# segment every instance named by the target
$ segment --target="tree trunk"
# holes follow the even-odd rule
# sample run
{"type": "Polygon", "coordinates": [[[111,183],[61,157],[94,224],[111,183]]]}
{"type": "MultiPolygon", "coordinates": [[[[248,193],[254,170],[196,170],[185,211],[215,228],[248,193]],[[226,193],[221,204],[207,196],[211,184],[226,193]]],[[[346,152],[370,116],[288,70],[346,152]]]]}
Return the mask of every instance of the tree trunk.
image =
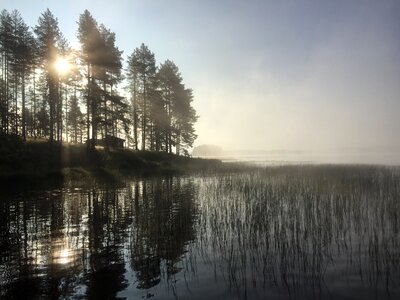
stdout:
{"type": "Polygon", "coordinates": [[[142,150],[145,150],[145,144],[146,134],[147,118],[147,114],[146,105],[147,107],[146,98],[145,88],[144,86],[143,95],[143,109],[142,126],[142,150]]]}
{"type": "Polygon", "coordinates": [[[33,131],[34,137],[35,139],[37,135],[36,120],[36,82],[35,73],[33,73],[33,128],[34,126],[33,131]]]}
{"type": "Polygon", "coordinates": [[[6,126],[5,131],[7,135],[9,132],[9,92],[9,84],[8,71],[9,63],[8,65],[7,53],[5,56],[5,102],[6,118],[5,122],[6,126]]]}
{"type": "Polygon", "coordinates": [[[55,92],[54,90],[55,88],[53,80],[50,75],[51,74],[48,74],[49,94],[49,101],[50,117],[49,131],[50,130],[49,136],[49,140],[52,142],[54,139],[54,124],[55,104],[55,92]]]}
{"type": "MultiPolygon", "coordinates": [[[[91,149],[94,150],[95,148],[96,141],[97,137],[97,104],[94,97],[92,92],[91,102],[92,118],[92,142],[91,149]]],[[[91,81],[91,87],[95,86],[94,85],[94,79],[92,76],[91,81]]]]}
{"type": "Polygon", "coordinates": [[[25,73],[26,72],[22,71],[22,136],[24,141],[26,141],[26,120],[25,103],[25,73]]]}
{"type": "MultiPolygon", "coordinates": [[[[107,95],[106,97],[107,90],[105,81],[103,82],[104,98],[104,114],[105,118],[104,127],[104,132],[103,137],[107,137],[108,133],[107,122],[108,122],[107,107],[107,95]]],[[[107,144],[106,146],[108,146],[107,144]]]]}
{"type": "Polygon", "coordinates": [[[63,103],[62,98],[62,85],[61,80],[60,82],[58,78],[57,83],[57,92],[58,90],[57,97],[57,139],[58,141],[62,141],[63,124],[62,119],[62,107],[63,103]]]}
{"type": "Polygon", "coordinates": [[[90,134],[90,95],[91,97],[90,88],[91,90],[90,81],[90,66],[88,63],[87,68],[87,104],[86,102],[87,110],[87,146],[90,150],[91,147],[90,134]]]}
{"type": "Polygon", "coordinates": [[[67,143],[68,141],[68,99],[67,101],[68,97],[68,91],[69,90],[65,89],[65,98],[64,96],[65,100],[65,132],[66,137],[65,139],[67,143]]]}
{"type": "Polygon", "coordinates": [[[176,154],[179,155],[180,153],[180,129],[179,129],[177,133],[176,146],[176,154]]]}
{"type": "Polygon", "coordinates": [[[133,98],[133,125],[134,143],[134,149],[137,150],[138,150],[138,139],[137,132],[138,128],[137,109],[137,101],[136,96],[137,98],[136,89],[136,76],[134,79],[133,98]]]}
{"type": "MultiPolygon", "coordinates": [[[[78,118],[77,114],[76,117],[74,119],[74,124],[73,122],[74,128],[74,142],[77,143],[77,134],[78,120],[77,116],[78,118]]],[[[76,93],[76,82],[74,85],[74,97],[77,102],[76,93]]],[[[81,144],[82,142],[82,132],[81,134],[81,144]]]]}
{"type": "Polygon", "coordinates": [[[16,72],[15,71],[14,78],[14,94],[15,108],[14,125],[14,132],[17,136],[18,134],[18,77],[16,72]]]}

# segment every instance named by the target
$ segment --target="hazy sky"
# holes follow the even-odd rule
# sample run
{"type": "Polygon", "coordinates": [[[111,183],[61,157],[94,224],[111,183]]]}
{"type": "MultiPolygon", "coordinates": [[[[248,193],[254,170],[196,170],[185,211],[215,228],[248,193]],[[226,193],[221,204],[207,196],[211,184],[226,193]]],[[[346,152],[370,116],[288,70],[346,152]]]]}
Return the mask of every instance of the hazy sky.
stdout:
{"type": "Polygon", "coordinates": [[[86,7],[95,18],[116,33],[117,43],[126,58],[143,41],[155,53],[158,63],[170,58],[179,66],[186,85],[194,89],[195,100],[194,105],[200,117],[196,127],[199,137],[195,144],[211,143],[232,149],[325,149],[348,147],[400,147],[400,1],[339,1],[204,1],[173,0],[145,1],[90,1],[0,0],[2,8],[19,10],[29,26],[36,25],[38,17],[48,7],[59,20],[60,28],[71,44],[76,44],[77,19],[86,7]]]}

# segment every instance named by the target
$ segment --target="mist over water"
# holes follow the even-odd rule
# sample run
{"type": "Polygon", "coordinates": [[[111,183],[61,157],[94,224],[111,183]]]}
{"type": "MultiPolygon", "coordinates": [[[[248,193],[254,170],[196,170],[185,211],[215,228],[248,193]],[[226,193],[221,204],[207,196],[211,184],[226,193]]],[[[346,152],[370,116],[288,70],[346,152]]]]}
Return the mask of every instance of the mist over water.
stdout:
{"type": "MultiPolygon", "coordinates": [[[[204,82],[200,82],[198,96],[206,101],[196,103],[200,117],[197,127],[199,135],[195,145],[214,144],[227,149],[277,149],[321,151],[345,148],[387,148],[400,147],[400,121],[398,117],[400,88],[400,39],[397,33],[400,27],[400,9],[398,1],[366,1],[362,3],[355,1],[302,1],[280,2],[256,1],[258,6],[249,4],[231,8],[242,16],[226,27],[220,24],[226,35],[217,30],[214,37],[222,40],[210,55],[217,68],[205,76],[204,82]],[[238,30],[244,38],[235,39],[238,30]],[[233,44],[236,51],[229,50],[233,44]]],[[[392,163],[392,159],[383,158],[371,155],[371,162],[361,158],[361,162],[382,163],[392,163]]],[[[353,162],[353,159],[341,159],[342,154],[333,152],[331,162],[353,162]]],[[[354,153],[354,162],[358,162],[358,153],[354,153]]],[[[224,15],[221,23],[230,18],[224,15]]]]}
{"type": "Polygon", "coordinates": [[[260,165],[274,165],[297,164],[354,164],[391,165],[393,166],[400,165],[400,149],[391,149],[384,151],[370,150],[353,150],[331,151],[227,151],[223,154],[213,157],[221,160],[225,162],[242,162],[260,165]]]}

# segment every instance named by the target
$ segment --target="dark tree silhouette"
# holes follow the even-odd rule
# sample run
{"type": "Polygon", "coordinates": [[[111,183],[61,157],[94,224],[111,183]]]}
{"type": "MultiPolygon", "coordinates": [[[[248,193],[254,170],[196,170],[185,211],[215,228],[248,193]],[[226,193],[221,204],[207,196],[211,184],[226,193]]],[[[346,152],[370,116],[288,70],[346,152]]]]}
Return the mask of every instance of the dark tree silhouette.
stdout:
{"type": "Polygon", "coordinates": [[[1,127],[1,131],[7,133],[10,131],[15,134],[19,134],[19,127],[23,128],[21,134],[25,141],[26,135],[26,96],[25,89],[27,78],[32,70],[34,65],[35,41],[29,28],[24,22],[19,12],[16,9],[9,13],[4,9],[0,16],[0,33],[1,57],[2,67],[0,109],[1,127]],[[22,99],[20,109],[18,104],[19,94],[22,99]]]}
{"type": "Polygon", "coordinates": [[[136,150],[164,151],[170,153],[187,154],[187,148],[191,147],[195,138],[194,124],[198,118],[192,106],[193,94],[191,90],[186,88],[178,68],[172,61],[167,60],[157,68],[154,54],[144,43],[136,48],[128,58],[125,75],[130,98],[129,102],[122,95],[118,85],[125,80],[122,70],[122,51],[117,47],[115,33],[103,25],[98,23],[87,9],[79,17],[77,34],[80,44],[80,49],[71,49],[60,31],[57,18],[47,9],[39,18],[34,30],[35,37],[24,22],[19,12],[15,10],[10,13],[4,9],[0,15],[0,133],[20,135],[24,141],[28,137],[77,143],[87,141],[88,148],[93,150],[99,136],[104,140],[107,149],[108,137],[118,137],[128,140],[127,144],[136,150]],[[58,69],[60,61],[68,66],[64,70],[58,69]]]}
{"type": "MultiPolygon", "coordinates": [[[[136,105],[139,108],[141,121],[141,146],[142,150],[146,150],[146,143],[149,134],[148,129],[151,125],[151,121],[149,118],[149,107],[151,98],[155,96],[156,84],[156,65],[154,55],[145,44],[141,44],[141,46],[135,49],[131,56],[128,59],[128,76],[131,80],[130,84],[133,95],[133,102],[135,103],[134,110],[136,105]]],[[[134,132],[135,135],[137,128],[137,123],[134,132]]],[[[136,122],[134,121],[134,127],[136,122]]],[[[135,115],[137,112],[134,112],[135,115]]]]}
{"type": "Polygon", "coordinates": [[[54,134],[58,124],[57,119],[57,108],[59,105],[59,86],[58,77],[55,70],[55,63],[60,50],[60,47],[63,42],[63,38],[58,26],[58,21],[48,9],[39,17],[38,24],[34,30],[37,37],[39,60],[45,76],[48,90],[49,114],[49,120],[50,118],[49,127],[50,134],[49,138],[51,142],[54,138],[54,134]]]}
{"type": "Polygon", "coordinates": [[[127,108],[123,98],[116,93],[115,87],[122,79],[121,73],[122,65],[122,52],[115,46],[115,34],[108,29],[103,25],[98,26],[97,22],[89,12],[87,10],[80,16],[79,23],[78,35],[81,45],[81,59],[86,67],[86,85],[85,92],[87,112],[87,132],[88,144],[91,149],[94,149],[99,128],[99,126],[103,137],[112,136],[116,136],[118,132],[118,121],[122,121],[123,126],[127,121],[123,113],[127,108]]]}

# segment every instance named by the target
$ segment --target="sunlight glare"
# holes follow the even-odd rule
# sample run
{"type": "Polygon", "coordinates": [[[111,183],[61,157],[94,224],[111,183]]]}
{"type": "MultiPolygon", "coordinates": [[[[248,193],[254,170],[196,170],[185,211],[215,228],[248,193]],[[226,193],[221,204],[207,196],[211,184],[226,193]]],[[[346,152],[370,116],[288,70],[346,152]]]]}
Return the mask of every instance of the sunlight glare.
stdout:
{"type": "Polygon", "coordinates": [[[55,262],[59,264],[63,264],[63,265],[67,264],[72,261],[72,255],[70,250],[68,249],[62,249],[62,250],[58,252],[55,258],[55,262]]]}
{"type": "Polygon", "coordinates": [[[56,60],[55,64],[55,68],[58,74],[63,75],[65,75],[70,69],[70,65],[67,59],[62,57],[60,57],[56,60]]]}

